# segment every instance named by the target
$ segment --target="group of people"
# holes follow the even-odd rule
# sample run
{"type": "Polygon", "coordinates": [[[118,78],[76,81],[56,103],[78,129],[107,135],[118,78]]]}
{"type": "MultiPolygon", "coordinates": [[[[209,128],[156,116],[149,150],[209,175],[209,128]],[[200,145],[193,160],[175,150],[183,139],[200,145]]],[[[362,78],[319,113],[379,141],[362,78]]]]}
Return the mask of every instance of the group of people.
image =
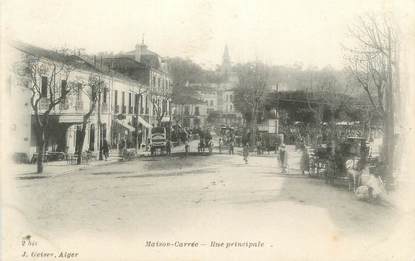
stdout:
{"type": "Polygon", "coordinates": [[[205,148],[208,148],[210,152],[211,151],[213,146],[212,141],[212,139],[210,138],[205,138],[201,137],[200,140],[198,147],[198,152],[204,152],[205,150],[205,148]]]}
{"type": "MultiPolygon", "coordinates": [[[[235,141],[232,139],[227,142],[229,151],[229,154],[232,155],[234,154],[234,151],[235,141]]],[[[222,151],[224,147],[224,143],[222,138],[220,138],[219,141],[219,153],[222,153],[222,151]]]]}
{"type": "MultiPolygon", "coordinates": [[[[275,146],[275,152],[278,153],[278,160],[282,170],[282,173],[286,174],[287,172],[288,174],[288,152],[287,152],[285,144],[281,143],[283,144],[276,143],[275,146]]],[[[249,151],[249,142],[246,142],[243,147],[243,159],[246,165],[248,163],[249,151]]],[[[258,144],[257,147],[257,152],[258,156],[262,152],[258,152],[258,144]]]]}

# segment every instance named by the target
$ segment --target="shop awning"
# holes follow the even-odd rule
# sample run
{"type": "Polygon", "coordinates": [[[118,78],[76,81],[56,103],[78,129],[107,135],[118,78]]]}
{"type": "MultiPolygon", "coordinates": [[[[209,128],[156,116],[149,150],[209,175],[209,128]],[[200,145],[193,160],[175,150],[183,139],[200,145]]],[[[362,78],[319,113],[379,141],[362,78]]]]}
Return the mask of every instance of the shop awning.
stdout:
{"type": "Polygon", "coordinates": [[[150,124],[141,117],[139,116],[137,116],[137,118],[138,122],[144,126],[146,128],[147,128],[151,129],[152,127],[152,125],[150,124]]]}
{"type": "Polygon", "coordinates": [[[114,122],[120,126],[123,127],[129,131],[134,131],[135,129],[135,128],[131,126],[127,123],[117,119],[114,119],[114,122]]]}

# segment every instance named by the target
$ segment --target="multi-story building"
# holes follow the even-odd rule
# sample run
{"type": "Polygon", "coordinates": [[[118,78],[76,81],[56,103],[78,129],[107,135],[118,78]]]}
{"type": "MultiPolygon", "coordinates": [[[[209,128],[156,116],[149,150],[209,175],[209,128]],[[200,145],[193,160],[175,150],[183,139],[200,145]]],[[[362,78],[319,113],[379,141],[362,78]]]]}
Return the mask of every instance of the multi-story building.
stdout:
{"type": "Polygon", "coordinates": [[[104,58],[103,61],[110,69],[135,80],[146,87],[140,95],[140,99],[143,99],[144,106],[143,117],[150,125],[155,126],[170,120],[171,108],[172,82],[171,78],[168,72],[168,66],[164,59],[156,53],[148,49],[146,45],[143,43],[141,44],[137,44],[134,50],[114,56],[104,58]]]}
{"type": "Polygon", "coordinates": [[[16,138],[14,152],[26,153],[29,157],[37,151],[38,128],[36,126],[36,119],[31,100],[39,100],[37,107],[40,115],[44,115],[45,111],[61,96],[63,91],[70,90],[64,99],[51,108],[45,136],[45,146],[47,151],[52,152],[56,151],[73,153],[79,140],[84,115],[89,111],[91,104],[89,84],[90,77],[94,75],[101,78],[103,86],[100,105],[101,111],[99,120],[96,112],[92,113],[87,124],[83,150],[99,151],[99,137],[109,140],[109,129],[111,125],[111,115],[109,107],[111,79],[89,63],[77,56],[65,54],[61,52],[48,50],[15,41],[9,50],[13,54],[15,61],[12,66],[28,68],[19,72],[10,69],[8,79],[11,108],[19,117],[10,117],[13,131],[12,136],[16,138]]]}
{"type": "Polygon", "coordinates": [[[191,97],[187,97],[177,101],[176,100],[173,106],[173,118],[174,122],[179,124],[182,127],[190,129],[198,129],[206,127],[207,114],[208,116],[207,109],[207,105],[204,101],[191,97]]]}
{"type": "Polygon", "coordinates": [[[123,141],[127,142],[127,147],[141,147],[146,144],[150,132],[153,125],[164,120],[170,113],[170,101],[171,83],[165,72],[142,63],[132,63],[136,66],[144,67],[144,70],[138,70],[136,74],[121,73],[106,66],[103,58],[99,64],[95,59],[66,54],[21,43],[13,43],[10,52],[17,58],[15,64],[24,65],[28,57],[36,60],[40,69],[35,76],[39,86],[32,86],[30,70],[26,70],[24,75],[16,72],[15,68],[9,68],[8,87],[11,105],[10,109],[15,112],[16,117],[11,117],[12,136],[16,138],[14,151],[24,153],[30,157],[36,150],[36,120],[30,101],[32,94],[31,88],[37,88],[37,95],[41,96],[39,110],[41,115],[53,100],[49,96],[59,96],[62,91],[71,85],[71,91],[64,100],[60,102],[51,110],[46,137],[46,150],[50,152],[61,152],[74,153],[80,138],[83,119],[92,106],[90,82],[92,76],[99,77],[103,86],[99,99],[87,123],[83,149],[97,152],[102,141],[106,139],[113,148],[117,147],[123,141]],[[64,67],[68,69],[62,70],[55,69],[64,67]]]}

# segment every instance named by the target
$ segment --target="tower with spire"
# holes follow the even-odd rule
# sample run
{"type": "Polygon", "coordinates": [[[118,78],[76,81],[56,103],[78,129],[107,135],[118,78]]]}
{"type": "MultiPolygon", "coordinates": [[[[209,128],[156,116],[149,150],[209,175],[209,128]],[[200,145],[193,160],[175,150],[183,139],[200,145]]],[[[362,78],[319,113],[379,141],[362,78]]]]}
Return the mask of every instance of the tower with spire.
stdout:
{"type": "Polygon", "coordinates": [[[221,72],[224,75],[228,75],[230,73],[231,69],[231,62],[228,47],[226,44],[225,47],[222,59],[221,72]]]}

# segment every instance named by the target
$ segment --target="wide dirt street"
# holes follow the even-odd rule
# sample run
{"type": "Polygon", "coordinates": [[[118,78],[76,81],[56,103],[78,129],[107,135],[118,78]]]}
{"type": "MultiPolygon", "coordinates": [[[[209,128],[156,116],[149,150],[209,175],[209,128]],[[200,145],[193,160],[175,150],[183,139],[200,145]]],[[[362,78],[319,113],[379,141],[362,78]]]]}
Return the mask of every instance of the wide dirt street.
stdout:
{"type": "Polygon", "coordinates": [[[370,260],[401,260],[383,246],[390,243],[390,237],[398,220],[392,208],[358,201],[346,188],[329,186],[322,180],[308,178],[300,174],[293,164],[288,175],[281,174],[275,155],[249,157],[249,164],[244,164],[240,155],[215,154],[210,156],[190,156],[186,158],[178,156],[149,158],[90,169],[51,178],[21,179],[16,181],[18,207],[15,215],[23,225],[18,228],[22,235],[31,234],[45,250],[56,249],[79,252],[78,260],[105,260],[115,256],[122,260],[252,260],[261,256],[260,260],[354,260],[353,257],[365,256],[370,260]],[[179,246],[184,242],[197,242],[198,246],[179,246]],[[244,242],[256,243],[249,248],[244,242]],[[150,240],[153,246],[146,245],[150,240]],[[165,246],[169,242],[173,246],[165,246]]]}

